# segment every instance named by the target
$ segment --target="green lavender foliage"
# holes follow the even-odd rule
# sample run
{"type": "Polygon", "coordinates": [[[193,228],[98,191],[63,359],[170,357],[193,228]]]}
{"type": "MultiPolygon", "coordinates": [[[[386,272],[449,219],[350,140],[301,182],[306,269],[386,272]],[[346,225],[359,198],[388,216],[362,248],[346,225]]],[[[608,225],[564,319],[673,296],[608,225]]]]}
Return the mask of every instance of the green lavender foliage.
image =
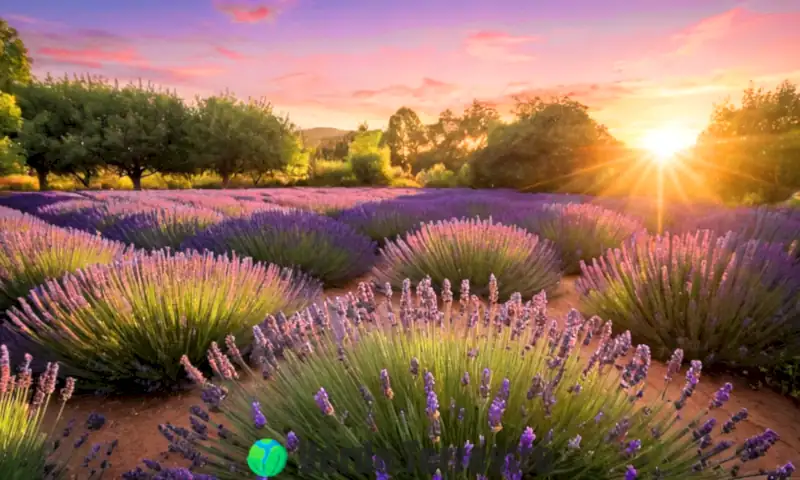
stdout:
{"type": "Polygon", "coordinates": [[[112,263],[125,257],[131,252],[124,244],[107,240],[92,234],[50,226],[41,226],[32,221],[28,228],[0,232],[0,310],[4,310],[14,304],[19,297],[26,296],[30,290],[46,281],[94,264],[112,263]]]}
{"type": "Polygon", "coordinates": [[[162,250],[149,255],[139,254],[130,261],[109,265],[96,265],[45,283],[20,301],[20,307],[10,309],[7,313],[15,330],[57,359],[88,388],[148,391],[168,389],[181,385],[183,377],[178,360],[184,355],[197,362],[203,362],[206,350],[213,341],[221,341],[228,332],[236,332],[247,342],[252,328],[264,320],[268,314],[286,310],[290,312],[305,306],[320,293],[319,284],[278,266],[256,263],[252,259],[191,252],[173,254],[162,250]]]}
{"type": "MultiPolygon", "coordinates": [[[[282,477],[302,479],[444,478],[434,474],[437,468],[448,478],[530,478],[583,479],[658,478],[720,478],[736,462],[741,473],[757,444],[762,455],[777,438],[771,429],[738,450],[703,417],[729,400],[730,388],[728,383],[695,418],[681,420],[679,415],[698,382],[702,365],[693,360],[683,390],[665,388],[680,369],[681,351],[669,365],[665,387],[653,395],[645,395],[650,349],[640,344],[632,355],[629,333],[612,338],[610,321],[601,327],[599,318],[584,319],[573,309],[561,329],[549,316],[543,292],[524,304],[519,294],[503,305],[470,300],[469,282],[463,282],[459,305],[455,306],[448,282],[442,288],[441,307],[428,279],[416,287],[416,299],[405,281],[398,313],[391,305],[391,288],[386,302],[376,302],[369,286],[361,283],[358,292],[283,320],[272,319],[254,334],[261,372],[251,371],[230,337],[226,356],[216,344],[208,353],[218,367],[212,384],[183,358],[188,374],[203,387],[203,398],[212,411],[192,407],[192,431],[171,425],[160,426],[174,449],[194,459],[199,471],[223,480],[240,478],[250,471],[245,460],[250,446],[263,437],[283,443],[291,453],[282,477]],[[441,456],[435,465],[419,465],[422,449],[441,456]],[[579,344],[595,350],[588,359],[579,344]]],[[[723,424],[728,434],[741,418],[723,424]]]]}
{"type": "Polygon", "coordinates": [[[418,282],[429,276],[435,284],[440,285],[447,278],[464,278],[471,282],[474,294],[485,295],[489,292],[489,279],[494,272],[499,289],[498,293],[506,300],[513,291],[528,296],[543,290],[552,292],[559,283],[561,276],[560,260],[552,244],[520,228],[496,223],[491,220],[469,219],[455,219],[448,221],[433,222],[422,225],[419,229],[394,242],[387,242],[382,251],[382,258],[373,270],[378,284],[389,283],[396,288],[401,287],[405,278],[418,282]]]}
{"type": "Polygon", "coordinates": [[[701,358],[706,364],[721,363],[736,366],[768,366],[781,362],[784,356],[798,355],[800,345],[800,267],[782,244],[748,240],[731,232],[722,237],[707,230],[687,234],[650,237],[615,250],[583,267],[583,275],[575,284],[582,297],[582,308],[605,318],[613,318],[620,328],[630,330],[634,338],[651,346],[655,358],[666,359],[675,348],[682,348],[690,357],[701,358]]]}

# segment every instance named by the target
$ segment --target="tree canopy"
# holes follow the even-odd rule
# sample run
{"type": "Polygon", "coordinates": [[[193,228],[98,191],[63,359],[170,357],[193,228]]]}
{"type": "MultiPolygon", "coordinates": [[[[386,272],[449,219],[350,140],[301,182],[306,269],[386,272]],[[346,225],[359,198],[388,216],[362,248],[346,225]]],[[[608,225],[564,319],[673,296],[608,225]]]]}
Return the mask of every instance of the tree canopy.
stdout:
{"type": "Polygon", "coordinates": [[[0,18],[0,91],[9,92],[14,85],[28,83],[31,79],[31,61],[26,48],[16,29],[10,26],[4,19],[0,18]]]}
{"type": "Polygon", "coordinates": [[[793,83],[785,81],[772,90],[757,89],[752,86],[743,91],[740,105],[735,105],[729,100],[715,106],[709,125],[699,137],[697,154],[700,165],[714,181],[724,198],[739,200],[746,196],[755,194],[765,202],[783,200],[800,189],[800,93],[793,83]]]}
{"type": "Polygon", "coordinates": [[[583,194],[592,180],[576,177],[574,173],[600,164],[617,145],[617,141],[612,137],[605,127],[590,117],[586,106],[565,96],[547,101],[537,97],[532,99],[518,98],[516,108],[517,119],[513,123],[498,126],[490,131],[485,148],[477,151],[471,160],[474,185],[481,187],[502,187],[536,191],[569,191],[583,194]]]}

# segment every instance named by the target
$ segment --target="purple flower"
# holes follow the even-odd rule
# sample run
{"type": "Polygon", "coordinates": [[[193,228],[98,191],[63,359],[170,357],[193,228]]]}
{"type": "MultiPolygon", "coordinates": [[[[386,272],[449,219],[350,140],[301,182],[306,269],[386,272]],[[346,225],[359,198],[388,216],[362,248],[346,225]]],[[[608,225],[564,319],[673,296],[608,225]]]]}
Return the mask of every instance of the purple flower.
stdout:
{"type": "Polygon", "coordinates": [[[464,446],[463,453],[462,462],[461,462],[463,469],[467,469],[469,465],[472,451],[475,446],[467,439],[464,446]]]}
{"type": "Polygon", "coordinates": [[[509,397],[510,393],[510,383],[509,379],[505,378],[501,384],[500,389],[497,394],[497,397],[505,401],[507,401],[509,397]]]}
{"type": "Polygon", "coordinates": [[[101,429],[105,424],[106,420],[105,416],[101,414],[96,412],[91,412],[87,418],[86,423],[86,428],[91,431],[95,431],[101,429]]]}
{"type": "Polygon", "coordinates": [[[521,455],[524,455],[531,452],[533,448],[533,443],[536,437],[532,428],[528,426],[526,427],[521,436],[519,441],[518,450],[521,455]]]}
{"type": "Polygon", "coordinates": [[[730,398],[730,394],[733,388],[732,383],[725,383],[714,395],[711,400],[709,404],[709,409],[719,408],[725,404],[730,398]]]}
{"type": "Polygon", "coordinates": [[[380,378],[383,391],[384,395],[387,399],[391,400],[394,396],[393,389],[392,391],[388,370],[382,369],[380,373],[380,378]]]}
{"type": "Polygon", "coordinates": [[[490,407],[488,412],[489,422],[490,429],[494,432],[498,432],[503,429],[502,422],[502,417],[506,407],[506,402],[498,397],[494,399],[490,407]]]}
{"type": "Polygon", "coordinates": [[[336,413],[333,406],[329,400],[328,395],[324,388],[320,388],[315,396],[315,400],[317,404],[323,415],[332,416],[336,413]]]}
{"type": "Polygon", "coordinates": [[[430,371],[425,372],[423,379],[424,381],[424,387],[426,394],[433,390],[435,386],[435,379],[433,375],[430,371]]]}
{"type": "Polygon", "coordinates": [[[439,411],[439,405],[438,398],[436,394],[433,390],[430,390],[427,395],[426,412],[430,419],[438,419],[440,414],[439,411]]]}
{"type": "Polygon", "coordinates": [[[758,458],[765,455],[769,448],[778,441],[779,437],[775,432],[770,429],[766,429],[763,433],[749,438],[745,441],[740,454],[740,460],[744,462],[758,458]]]}
{"type": "Polygon", "coordinates": [[[728,420],[723,424],[722,429],[723,433],[727,434],[733,431],[738,423],[744,420],[748,417],[748,411],[746,408],[742,408],[740,411],[735,414],[728,420]]]}
{"type": "Polygon", "coordinates": [[[575,437],[569,440],[568,444],[568,448],[572,450],[576,450],[580,449],[580,444],[582,439],[581,435],[576,435],[575,437]]]}
{"type": "Polygon", "coordinates": [[[441,480],[443,479],[442,474],[440,469],[437,469],[433,475],[432,478],[432,480],[441,480]]]}
{"type": "Polygon", "coordinates": [[[257,401],[253,401],[251,404],[251,413],[253,421],[254,427],[257,429],[261,429],[265,426],[267,422],[266,418],[261,411],[260,407],[260,403],[257,401]]]}
{"type": "Polygon", "coordinates": [[[636,480],[638,475],[637,471],[636,470],[633,466],[629,465],[628,464],[625,475],[624,480],[636,480]]]}
{"type": "Polygon", "coordinates": [[[667,368],[666,373],[664,379],[666,383],[670,382],[675,374],[680,371],[680,370],[684,355],[684,353],[682,349],[679,348],[674,351],[667,364],[667,368]]]}
{"type": "Polygon", "coordinates": [[[641,449],[641,440],[637,439],[636,439],[629,442],[628,442],[627,446],[625,450],[625,454],[628,456],[632,456],[633,455],[641,449]]]}
{"type": "Polygon", "coordinates": [[[698,440],[705,436],[709,435],[713,430],[716,424],[716,419],[710,418],[697,430],[693,432],[693,436],[695,440],[698,440]]]}
{"type": "Polygon", "coordinates": [[[299,439],[296,434],[291,430],[287,435],[286,448],[289,453],[293,453],[297,451],[299,447],[299,439]]]}
{"type": "Polygon", "coordinates": [[[504,480],[522,480],[523,475],[518,462],[513,454],[507,454],[504,460],[504,465],[502,475],[504,480]]]}

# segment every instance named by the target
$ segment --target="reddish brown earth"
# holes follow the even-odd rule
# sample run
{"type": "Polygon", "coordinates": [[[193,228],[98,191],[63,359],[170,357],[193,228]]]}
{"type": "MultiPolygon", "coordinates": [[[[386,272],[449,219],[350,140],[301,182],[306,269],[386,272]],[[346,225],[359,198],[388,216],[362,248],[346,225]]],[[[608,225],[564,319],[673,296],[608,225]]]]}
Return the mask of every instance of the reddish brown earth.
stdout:
{"type": "MultiPolygon", "coordinates": [[[[201,403],[198,392],[188,392],[184,394],[162,397],[118,398],[72,398],[65,411],[64,419],[75,418],[80,421],[93,411],[102,412],[107,418],[106,426],[90,438],[90,442],[107,442],[117,438],[120,444],[111,459],[112,466],[104,478],[120,478],[123,473],[139,465],[142,458],[160,459],[168,444],[156,428],[165,422],[188,427],[188,409],[193,405],[201,403]]],[[[768,389],[754,390],[744,380],[737,377],[704,375],[694,395],[685,409],[684,418],[691,418],[707,406],[712,395],[726,382],[731,382],[735,387],[730,401],[713,416],[721,423],[744,406],[749,410],[749,418],[740,424],[730,438],[738,442],[772,427],[782,438],[772,449],[766,459],[753,463],[751,467],[775,468],[776,464],[792,460],[800,460],[800,409],[788,398],[768,389]]],[[[550,316],[561,318],[574,306],[578,306],[578,297],[574,289],[574,278],[566,278],[559,294],[547,303],[550,316]]],[[[649,396],[655,396],[662,389],[665,366],[654,361],[648,376],[649,396]]],[[[84,478],[86,471],[79,468],[83,457],[76,457],[70,462],[79,473],[74,478],[84,478]]],[[[178,455],[172,453],[164,464],[183,464],[178,455]]],[[[676,398],[681,381],[674,382],[668,398],[676,398]]],[[[351,289],[326,290],[326,295],[333,297],[344,293],[351,289]]]]}

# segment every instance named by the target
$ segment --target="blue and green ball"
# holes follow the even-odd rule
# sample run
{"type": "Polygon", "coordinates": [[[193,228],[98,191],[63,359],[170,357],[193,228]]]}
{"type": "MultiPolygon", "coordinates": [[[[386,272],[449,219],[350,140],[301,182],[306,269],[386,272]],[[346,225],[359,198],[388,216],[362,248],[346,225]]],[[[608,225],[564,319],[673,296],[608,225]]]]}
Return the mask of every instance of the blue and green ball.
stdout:
{"type": "Polygon", "coordinates": [[[278,442],[272,439],[260,439],[250,449],[248,454],[247,461],[249,467],[255,474],[261,477],[273,477],[280,473],[286,466],[288,455],[287,450],[278,442]]]}

